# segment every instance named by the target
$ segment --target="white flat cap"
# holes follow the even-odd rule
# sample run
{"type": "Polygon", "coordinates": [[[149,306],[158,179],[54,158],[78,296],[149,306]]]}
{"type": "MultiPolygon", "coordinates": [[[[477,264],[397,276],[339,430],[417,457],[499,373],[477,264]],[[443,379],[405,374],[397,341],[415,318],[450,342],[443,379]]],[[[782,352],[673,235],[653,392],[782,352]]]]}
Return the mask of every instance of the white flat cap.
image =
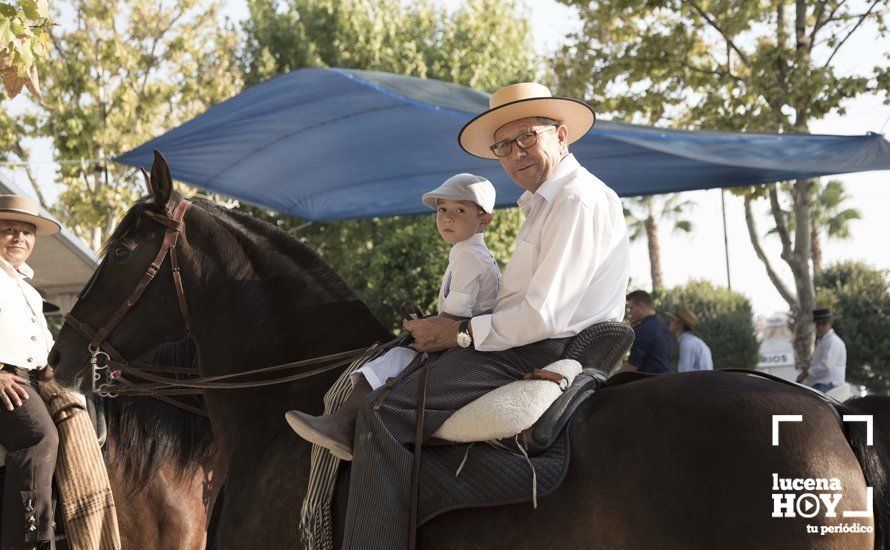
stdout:
{"type": "Polygon", "coordinates": [[[496,198],[496,191],[490,181],[482,177],[466,173],[462,173],[451,177],[435,190],[425,193],[422,197],[423,204],[435,210],[437,206],[436,199],[442,198],[446,199],[471,201],[475,203],[487,213],[492,213],[496,198]]]}

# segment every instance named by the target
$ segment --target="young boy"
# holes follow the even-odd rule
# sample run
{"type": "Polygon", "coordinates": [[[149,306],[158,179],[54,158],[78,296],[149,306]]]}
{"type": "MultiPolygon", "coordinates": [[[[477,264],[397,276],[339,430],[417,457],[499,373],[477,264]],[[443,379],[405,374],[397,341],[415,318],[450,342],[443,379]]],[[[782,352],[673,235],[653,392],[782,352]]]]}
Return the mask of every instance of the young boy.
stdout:
{"type": "MultiPolygon", "coordinates": [[[[427,206],[436,210],[436,226],[441,237],[452,246],[449,256],[449,263],[443,276],[438,299],[438,315],[456,319],[468,318],[491,312],[498,292],[500,274],[496,262],[484,242],[482,230],[491,223],[496,194],[493,186],[487,179],[466,173],[453,176],[436,189],[423,195],[422,202],[427,206]]],[[[298,411],[288,411],[285,416],[293,430],[306,440],[329,449],[333,455],[343,460],[351,460],[356,408],[364,396],[384,385],[389,378],[397,376],[414,358],[417,352],[409,348],[397,347],[352,373],[353,390],[335,414],[315,417],[298,411]]]]}

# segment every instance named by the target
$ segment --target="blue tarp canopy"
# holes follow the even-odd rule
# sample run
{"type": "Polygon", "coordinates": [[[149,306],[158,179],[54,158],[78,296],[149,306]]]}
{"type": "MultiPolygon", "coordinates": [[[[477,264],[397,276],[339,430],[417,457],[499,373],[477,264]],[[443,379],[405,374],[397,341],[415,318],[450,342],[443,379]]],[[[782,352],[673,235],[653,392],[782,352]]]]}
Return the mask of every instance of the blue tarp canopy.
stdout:
{"type": "MultiPolygon", "coordinates": [[[[488,107],[488,95],[466,87],[438,81],[377,72],[336,69],[301,69],[256,85],[190,121],[115,159],[125,165],[150,167],[153,149],[158,149],[167,157],[174,178],[204,189],[308,220],[319,221],[425,213],[420,196],[457,172],[470,172],[488,177],[497,187],[498,207],[513,206],[522,191],[506,177],[498,162],[469,157],[457,144],[457,133],[464,123],[488,107]]],[[[890,144],[878,134],[859,136],[749,134],[708,131],[677,131],[602,120],[571,149],[580,162],[622,196],[631,196],[746,185],[833,174],[890,169],[890,144]]]]}

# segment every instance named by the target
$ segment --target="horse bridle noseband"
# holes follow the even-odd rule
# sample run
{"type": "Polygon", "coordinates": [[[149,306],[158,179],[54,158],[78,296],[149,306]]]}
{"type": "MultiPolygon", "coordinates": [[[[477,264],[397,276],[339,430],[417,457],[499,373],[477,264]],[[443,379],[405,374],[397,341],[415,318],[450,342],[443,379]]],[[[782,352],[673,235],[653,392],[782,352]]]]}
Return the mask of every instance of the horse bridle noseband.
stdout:
{"type": "MultiPolygon", "coordinates": [[[[121,394],[150,396],[190,412],[206,415],[203,410],[166,396],[199,394],[206,389],[227,389],[252,388],[289,382],[317,375],[351,363],[367,347],[290,363],[219,376],[201,377],[198,367],[168,366],[129,362],[108,342],[108,338],[120,322],[138,301],[149,284],[154,280],[168,254],[182,320],[187,331],[191,332],[191,322],[176,251],[179,238],[184,228],[183,218],[191,203],[185,199],[180,199],[171,217],[146,209],[140,214],[165,227],[165,235],[159,251],[130,295],[98,331],[68,313],[64,320],[88,341],[93,391],[103,397],[116,397],[121,394]],[[323,367],[279,378],[242,382],[231,380],[240,377],[320,364],[331,361],[335,363],[323,367]],[[193,375],[192,379],[177,379],[149,374],[145,371],[193,375]],[[149,382],[135,383],[122,378],[121,374],[129,374],[149,382]]],[[[381,345],[388,348],[398,344],[400,339],[381,345]]],[[[375,344],[374,348],[378,350],[382,347],[375,344]]]]}

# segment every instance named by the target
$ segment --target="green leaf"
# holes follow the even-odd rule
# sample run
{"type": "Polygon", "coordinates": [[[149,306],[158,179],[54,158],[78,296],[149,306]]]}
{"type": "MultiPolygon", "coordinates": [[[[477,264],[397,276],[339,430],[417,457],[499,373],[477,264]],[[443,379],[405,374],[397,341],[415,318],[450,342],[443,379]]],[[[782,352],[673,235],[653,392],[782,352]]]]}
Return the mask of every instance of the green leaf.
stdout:
{"type": "Polygon", "coordinates": [[[46,0],[21,0],[20,3],[22,9],[26,17],[32,21],[36,21],[44,18],[48,16],[48,5],[46,0]]]}
{"type": "Polygon", "coordinates": [[[15,39],[15,35],[12,31],[10,27],[10,19],[0,19],[0,48],[6,48],[11,41],[15,39]]]}
{"type": "Polygon", "coordinates": [[[16,16],[17,12],[16,7],[7,3],[0,2],[0,16],[11,18],[16,16]]]}

